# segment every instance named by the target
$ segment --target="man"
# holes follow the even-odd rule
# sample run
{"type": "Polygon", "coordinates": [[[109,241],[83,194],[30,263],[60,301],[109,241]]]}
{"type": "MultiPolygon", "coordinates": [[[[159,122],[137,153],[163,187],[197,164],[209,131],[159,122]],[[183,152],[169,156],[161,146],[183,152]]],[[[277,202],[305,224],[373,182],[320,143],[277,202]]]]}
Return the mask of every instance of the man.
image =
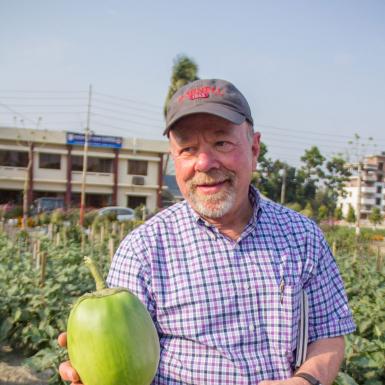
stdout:
{"type": "MultiPolygon", "coordinates": [[[[153,383],[168,385],[194,384],[207,385],[278,384],[285,385],[332,384],[344,355],[343,335],[354,331],[354,325],[337,267],[323,236],[314,223],[297,213],[261,198],[257,190],[250,185],[252,172],[256,167],[261,134],[253,132],[253,121],[248,103],[242,94],[228,81],[212,79],[195,81],[181,88],[172,98],[168,108],[165,134],[169,137],[171,154],[174,161],[177,181],[185,200],[163,211],[129,234],[116,252],[108,277],[108,285],[126,287],[137,295],[147,307],[158,330],[161,348],[161,357],[157,374],[153,383]],[[302,288],[307,293],[309,300],[309,342],[306,360],[295,373],[295,355],[302,288]]],[[[76,375],[66,363],[61,368],[63,379],[76,375]]]]}

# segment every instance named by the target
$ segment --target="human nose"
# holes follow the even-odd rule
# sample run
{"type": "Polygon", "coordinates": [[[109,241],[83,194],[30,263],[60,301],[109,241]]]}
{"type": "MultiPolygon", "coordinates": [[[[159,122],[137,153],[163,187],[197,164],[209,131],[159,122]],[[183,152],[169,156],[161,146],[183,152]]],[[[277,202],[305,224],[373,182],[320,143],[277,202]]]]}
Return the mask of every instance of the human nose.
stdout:
{"type": "Polygon", "coordinates": [[[214,168],[218,168],[219,167],[219,163],[215,155],[212,151],[207,150],[203,150],[198,153],[195,166],[195,171],[204,172],[214,168]]]}

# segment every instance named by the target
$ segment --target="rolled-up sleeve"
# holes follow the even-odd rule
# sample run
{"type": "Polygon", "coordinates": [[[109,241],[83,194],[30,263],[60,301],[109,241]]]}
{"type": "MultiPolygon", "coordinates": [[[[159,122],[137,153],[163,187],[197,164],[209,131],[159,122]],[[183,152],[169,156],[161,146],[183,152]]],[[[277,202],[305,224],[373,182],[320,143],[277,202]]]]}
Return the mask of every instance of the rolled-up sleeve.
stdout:
{"type": "Polygon", "coordinates": [[[310,278],[305,287],[309,301],[309,342],[324,338],[334,337],[352,333],[355,329],[355,324],[349,306],[343,282],[338,267],[329,247],[321,231],[317,231],[314,242],[310,242],[309,246],[312,252],[317,253],[317,258],[313,259],[318,262],[313,266],[313,273],[310,278]]]}

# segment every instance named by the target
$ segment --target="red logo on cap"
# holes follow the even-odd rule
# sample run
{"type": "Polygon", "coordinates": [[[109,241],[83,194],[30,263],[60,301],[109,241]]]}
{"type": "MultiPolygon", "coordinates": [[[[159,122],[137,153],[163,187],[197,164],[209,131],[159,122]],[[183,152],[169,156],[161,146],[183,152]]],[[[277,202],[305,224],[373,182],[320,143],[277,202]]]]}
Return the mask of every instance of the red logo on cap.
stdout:
{"type": "Polygon", "coordinates": [[[210,94],[218,96],[224,96],[224,91],[217,87],[204,86],[206,87],[200,87],[191,89],[184,93],[183,95],[179,96],[178,101],[180,103],[187,99],[192,100],[204,98],[209,98],[210,94]]]}

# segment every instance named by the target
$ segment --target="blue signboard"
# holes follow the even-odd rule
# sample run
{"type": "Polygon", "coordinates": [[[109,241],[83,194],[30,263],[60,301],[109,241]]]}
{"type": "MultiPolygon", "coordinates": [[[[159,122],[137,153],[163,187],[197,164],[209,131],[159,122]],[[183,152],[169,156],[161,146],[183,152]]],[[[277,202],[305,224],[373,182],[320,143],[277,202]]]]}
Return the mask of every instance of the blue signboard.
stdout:
{"type": "MultiPolygon", "coordinates": [[[[123,141],[122,137],[107,136],[103,135],[98,135],[90,134],[88,138],[88,145],[91,147],[99,147],[118,148],[122,148],[122,141],[123,141]]],[[[85,145],[85,134],[79,133],[67,132],[67,144],[76,145],[85,145]]]]}

